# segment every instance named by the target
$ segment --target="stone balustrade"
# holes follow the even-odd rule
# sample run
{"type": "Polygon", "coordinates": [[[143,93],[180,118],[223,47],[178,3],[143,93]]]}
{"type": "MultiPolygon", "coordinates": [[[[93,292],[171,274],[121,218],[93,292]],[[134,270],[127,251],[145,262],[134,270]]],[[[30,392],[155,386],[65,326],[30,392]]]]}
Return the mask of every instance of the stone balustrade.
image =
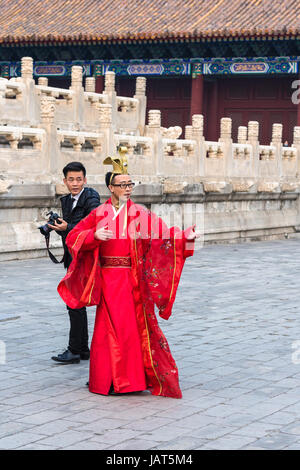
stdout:
{"type": "MultiPolygon", "coordinates": [[[[180,126],[166,128],[162,126],[161,110],[150,110],[146,117],[146,77],[137,77],[135,95],[131,97],[117,96],[115,89],[115,73],[106,72],[104,91],[100,94],[95,92],[95,77],[87,77],[83,88],[82,68],[78,65],[72,68],[71,85],[69,89],[49,87],[47,78],[41,77],[36,85],[33,79],[33,63],[31,58],[22,58],[22,77],[9,80],[0,78],[0,207],[12,211],[0,218],[0,238],[7,239],[5,220],[10,220],[12,225],[8,248],[4,243],[0,249],[0,259],[8,252],[31,252],[33,245],[24,243],[13,249],[15,232],[20,219],[19,208],[37,204],[39,208],[32,216],[36,222],[46,209],[57,208],[57,196],[64,193],[65,188],[62,184],[62,169],[66,163],[75,160],[83,162],[87,169],[88,183],[99,189],[104,198],[107,194],[105,187],[98,185],[103,182],[105,172],[110,169],[102,163],[107,155],[116,155],[118,146],[127,146],[129,171],[139,184],[135,192],[137,200],[148,204],[166,202],[184,205],[191,200],[198,210],[204,204],[207,216],[204,230],[209,241],[271,236],[281,236],[295,231],[299,225],[300,151],[300,126],[295,126],[292,146],[284,147],[282,141],[282,126],[279,122],[273,125],[270,145],[262,145],[259,141],[259,122],[253,121],[238,128],[237,142],[232,141],[232,123],[230,118],[221,118],[219,139],[215,142],[207,141],[204,134],[204,116],[197,114],[192,116],[192,122],[184,128],[184,138],[180,126]]],[[[36,226],[29,219],[26,226],[28,240],[36,240],[36,226]],[[32,230],[35,236],[30,238],[32,230]]]]}

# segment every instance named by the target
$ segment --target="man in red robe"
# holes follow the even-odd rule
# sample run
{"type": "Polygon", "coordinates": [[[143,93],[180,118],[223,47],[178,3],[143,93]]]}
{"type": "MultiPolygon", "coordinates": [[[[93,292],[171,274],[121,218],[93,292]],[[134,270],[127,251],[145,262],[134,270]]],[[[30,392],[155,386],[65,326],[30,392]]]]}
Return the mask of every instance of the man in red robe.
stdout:
{"type": "Polygon", "coordinates": [[[116,393],[125,393],[146,390],[150,390],[152,394],[177,398],[182,397],[178,379],[178,371],[167,342],[158,324],[154,309],[156,305],[162,318],[166,319],[170,316],[185,259],[193,254],[193,241],[197,237],[193,226],[183,232],[177,227],[169,229],[163,221],[144,207],[133,203],[130,198],[134,184],[127,172],[127,163],[125,157],[107,158],[104,163],[113,163],[113,171],[106,174],[106,183],[111,193],[110,199],[93,211],[69,233],[66,242],[73,259],[72,263],[66,275],[57,288],[64,302],[72,308],[97,305],[95,324],[90,353],[90,365],[89,388],[90,392],[108,395],[112,390],[116,393]]]}

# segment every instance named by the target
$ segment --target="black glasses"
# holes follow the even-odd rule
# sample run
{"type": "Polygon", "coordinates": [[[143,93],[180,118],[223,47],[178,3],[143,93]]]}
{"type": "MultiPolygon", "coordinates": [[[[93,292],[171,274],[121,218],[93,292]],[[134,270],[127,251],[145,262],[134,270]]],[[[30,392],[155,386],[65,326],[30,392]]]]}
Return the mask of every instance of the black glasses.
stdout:
{"type": "Polygon", "coordinates": [[[116,184],[112,184],[112,186],[116,186],[121,188],[123,190],[127,188],[128,187],[129,189],[133,189],[135,185],[135,183],[133,182],[129,183],[124,183],[116,184]]]}

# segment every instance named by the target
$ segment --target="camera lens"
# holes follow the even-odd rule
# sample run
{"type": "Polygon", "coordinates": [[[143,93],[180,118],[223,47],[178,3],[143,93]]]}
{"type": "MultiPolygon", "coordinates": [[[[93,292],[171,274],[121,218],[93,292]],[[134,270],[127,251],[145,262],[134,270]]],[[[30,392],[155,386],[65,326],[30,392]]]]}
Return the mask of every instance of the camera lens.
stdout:
{"type": "Polygon", "coordinates": [[[38,227],[40,231],[41,234],[45,236],[46,236],[53,230],[47,225],[49,224],[45,224],[45,225],[38,227]]]}

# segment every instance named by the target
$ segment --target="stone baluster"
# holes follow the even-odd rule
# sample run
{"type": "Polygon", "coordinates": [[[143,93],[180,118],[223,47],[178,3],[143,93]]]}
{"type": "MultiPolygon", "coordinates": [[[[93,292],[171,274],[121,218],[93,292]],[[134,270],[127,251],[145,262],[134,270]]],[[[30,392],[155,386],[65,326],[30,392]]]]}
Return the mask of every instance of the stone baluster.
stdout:
{"type": "Polygon", "coordinates": [[[8,141],[10,146],[12,149],[16,149],[18,148],[18,144],[22,138],[23,137],[21,129],[16,129],[15,131],[7,135],[6,137],[8,141]]]}
{"type": "Polygon", "coordinates": [[[85,140],[84,136],[78,136],[71,140],[73,145],[74,151],[79,152],[82,150],[82,145],[84,145],[85,141],[85,140]]]}

